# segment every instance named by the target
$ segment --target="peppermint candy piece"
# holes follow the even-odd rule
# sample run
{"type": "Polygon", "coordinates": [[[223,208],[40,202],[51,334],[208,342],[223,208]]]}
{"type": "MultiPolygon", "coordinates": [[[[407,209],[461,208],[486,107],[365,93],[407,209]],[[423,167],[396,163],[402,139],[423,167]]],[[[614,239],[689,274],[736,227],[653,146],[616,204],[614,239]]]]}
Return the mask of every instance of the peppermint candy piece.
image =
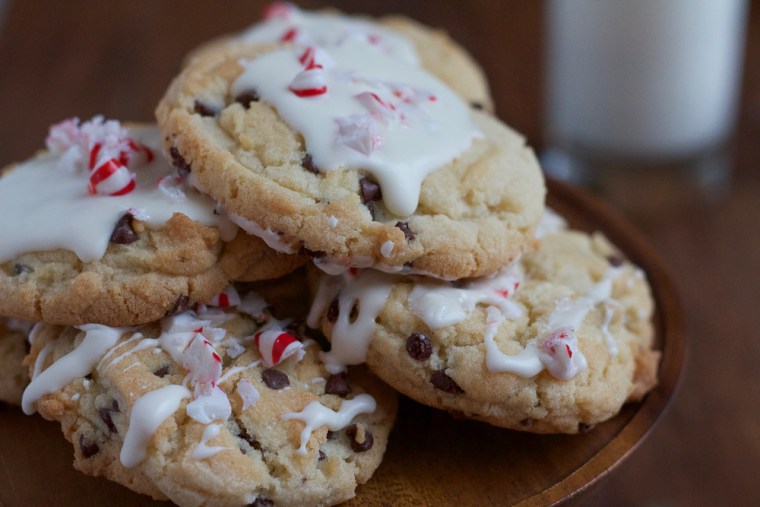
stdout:
{"type": "Polygon", "coordinates": [[[118,196],[125,195],[133,191],[135,187],[135,175],[123,164],[118,160],[114,158],[110,158],[97,162],[89,177],[88,192],[93,195],[97,195],[118,196]]]}
{"type": "Polygon", "coordinates": [[[176,175],[166,175],[158,179],[157,188],[173,202],[183,202],[187,197],[185,193],[181,188],[184,182],[182,178],[176,175]]]}
{"type": "Polygon", "coordinates": [[[324,69],[318,65],[314,65],[296,75],[289,85],[288,89],[297,96],[303,98],[315,97],[323,95],[327,93],[327,83],[324,69]]]}
{"type": "Polygon", "coordinates": [[[211,394],[213,388],[220,377],[222,372],[222,362],[220,357],[211,343],[198,331],[191,340],[183,354],[183,367],[189,372],[190,378],[190,382],[194,385],[196,393],[211,394]]]}
{"type": "Polygon", "coordinates": [[[287,2],[275,2],[265,7],[262,13],[262,19],[265,20],[280,19],[287,20],[299,11],[298,7],[291,3],[287,2]]]}
{"type": "Polygon", "coordinates": [[[202,424],[209,424],[214,421],[218,420],[225,421],[230,417],[232,410],[229,400],[225,392],[217,386],[212,386],[207,393],[196,395],[195,400],[189,403],[186,407],[187,416],[202,424]]]}
{"type": "Polygon", "coordinates": [[[567,380],[573,377],[579,372],[585,369],[587,365],[586,359],[578,348],[577,338],[573,329],[569,327],[564,327],[553,331],[543,338],[538,347],[541,361],[552,375],[563,380],[567,380]]]}
{"type": "Polygon", "coordinates": [[[310,69],[318,67],[325,69],[332,68],[335,64],[333,58],[324,49],[314,46],[307,46],[303,51],[299,57],[299,61],[306,69],[310,69]]]}
{"type": "Polygon", "coordinates": [[[222,292],[218,293],[212,297],[210,305],[222,308],[237,307],[241,303],[241,299],[234,286],[228,285],[222,292]]]}
{"type": "Polygon", "coordinates": [[[240,379],[236,385],[238,394],[239,394],[243,403],[242,411],[245,411],[250,407],[254,406],[260,397],[260,394],[256,388],[246,379],[240,379]]]}
{"type": "Polygon", "coordinates": [[[294,337],[280,329],[273,328],[266,330],[257,332],[254,336],[254,342],[259,350],[262,361],[268,368],[278,364],[291,356],[296,355],[298,362],[304,357],[303,344],[294,337]]]}
{"type": "Polygon", "coordinates": [[[379,120],[384,121],[397,118],[398,116],[397,108],[391,103],[385,101],[376,94],[372,92],[364,92],[354,96],[354,98],[362,104],[369,112],[372,117],[379,120]]]}
{"type": "Polygon", "coordinates": [[[338,128],[336,142],[361,153],[365,155],[369,155],[381,146],[381,138],[378,133],[374,121],[368,113],[367,115],[353,115],[346,117],[335,118],[338,128]]]}

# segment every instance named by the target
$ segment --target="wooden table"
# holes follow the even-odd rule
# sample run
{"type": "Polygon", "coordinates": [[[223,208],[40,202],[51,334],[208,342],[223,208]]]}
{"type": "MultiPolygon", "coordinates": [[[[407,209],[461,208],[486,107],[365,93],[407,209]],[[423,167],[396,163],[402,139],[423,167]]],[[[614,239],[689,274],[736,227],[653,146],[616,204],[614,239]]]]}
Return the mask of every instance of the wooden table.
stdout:
{"type": "MultiPolygon", "coordinates": [[[[760,493],[756,475],[760,467],[760,338],[760,233],[760,58],[760,9],[754,9],[750,15],[741,115],[736,140],[735,184],[730,198],[719,203],[661,210],[656,221],[639,221],[640,228],[661,253],[681,292],[690,329],[691,357],[679,395],[648,440],[582,501],[586,505],[716,505],[759,504],[760,493]]],[[[39,0],[10,3],[0,8],[0,165],[25,158],[41,146],[49,124],[70,116],[88,118],[96,113],[116,118],[150,121],[155,104],[178,67],[183,54],[197,43],[219,34],[240,29],[257,18],[262,2],[244,0],[219,3],[182,0],[109,1],[105,2],[39,0]]],[[[499,116],[527,135],[532,145],[541,148],[542,19],[541,2],[387,0],[383,2],[339,1],[334,4],[348,11],[375,14],[398,12],[446,29],[477,57],[489,76],[499,116]]],[[[325,2],[303,1],[304,8],[323,6],[325,2]]]]}

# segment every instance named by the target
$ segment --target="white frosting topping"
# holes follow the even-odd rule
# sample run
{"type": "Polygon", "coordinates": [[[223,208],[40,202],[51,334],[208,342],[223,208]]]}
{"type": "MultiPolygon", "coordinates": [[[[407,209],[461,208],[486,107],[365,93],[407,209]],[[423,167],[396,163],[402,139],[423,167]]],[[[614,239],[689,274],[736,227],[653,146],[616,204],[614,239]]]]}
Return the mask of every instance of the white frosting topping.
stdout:
{"type": "Polygon", "coordinates": [[[73,350],[40,373],[32,380],[23,393],[22,402],[23,411],[28,415],[33,414],[36,410],[35,405],[39,398],[60,389],[75,379],[89,375],[104,353],[112,347],[124,333],[125,329],[113,328],[95,324],[88,324],[77,327],[86,333],[81,343],[73,350]]]}
{"type": "Polygon", "coordinates": [[[279,234],[269,228],[265,229],[255,222],[230,212],[228,216],[230,220],[246,232],[263,240],[269,247],[278,252],[288,254],[292,254],[296,253],[295,249],[282,241],[279,234]]]}
{"type": "Polygon", "coordinates": [[[207,443],[212,439],[218,436],[221,430],[219,425],[210,425],[205,428],[200,441],[196,446],[191,454],[192,458],[200,460],[209,458],[225,450],[229,450],[231,448],[220,446],[208,446],[207,443]]]}
{"type": "Polygon", "coordinates": [[[276,14],[246,30],[238,39],[251,44],[266,44],[285,40],[301,45],[316,45],[326,47],[339,46],[348,42],[360,42],[376,46],[380,51],[413,65],[417,65],[419,60],[414,45],[404,37],[365,20],[335,13],[314,12],[302,11],[294,6],[289,6],[276,14]]]}
{"type": "Polygon", "coordinates": [[[566,228],[567,224],[564,218],[553,210],[553,209],[546,207],[537,227],[535,231],[535,236],[537,239],[541,239],[546,236],[560,231],[566,228]]]}
{"type": "Polygon", "coordinates": [[[307,149],[315,165],[322,171],[350,168],[364,169],[372,175],[382,189],[384,203],[391,212],[401,217],[411,215],[417,207],[421,183],[430,172],[451,162],[471,145],[473,139],[481,135],[471,120],[468,106],[445,85],[422,69],[390,56],[370,45],[348,41],[344,44],[329,48],[328,53],[335,66],[305,68],[299,57],[303,56],[303,49],[288,47],[270,52],[242,64],[245,70],[232,85],[232,96],[254,90],[265,101],[274,106],[282,118],[295,130],[303,135],[307,149]]]}
{"type": "Polygon", "coordinates": [[[376,408],[376,402],[370,394],[360,394],[352,399],[343,401],[338,411],[336,412],[317,401],[313,401],[306,405],[302,411],[294,413],[286,413],[281,417],[285,420],[297,419],[303,421],[306,425],[301,434],[300,446],[297,453],[303,455],[307,453],[306,446],[313,431],[322,426],[327,426],[330,431],[338,431],[348,426],[356,415],[364,413],[373,413],[376,408]]]}
{"type": "Polygon", "coordinates": [[[414,287],[408,297],[409,306],[412,312],[419,316],[428,327],[434,330],[453,325],[467,319],[476,306],[483,303],[496,306],[509,318],[518,318],[522,313],[521,308],[509,299],[519,285],[520,281],[516,271],[512,266],[503,269],[493,276],[474,279],[461,287],[454,287],[447,283],[431,279],[415,283],[414,287]]]}
{"type": "Polygon", "coordinates": [[[149,392],[138,399],[133,406],[130,415],[129,424],[120,454],[120,462],[127,468],[133,468],[145,459],[147,452],[147,448],[153,436],[161,424],[178,410],[183,399],[191,398],[191,392],[182,385],[169,385],[157,390],[149,392]]]}
{"type": "Polygon", "coordinates": [[[186,185],[180,185],[187,198],[179,201],[171,198],[159,188],[159,180],[168,176],[173,178],[177,171],[160,157],[161,136],[157,128],[137,128],[128,130],[130,137],[154,151],[153,162],[145,162],[129,168],[136,174],[135,190],[122,196],[92,195],[88,193],[88,169],[80,159],[87,159],[87,153],[75,160],[66,160],[70,150],[61,155],[45,153],[21,164],[0,179],[0,239],[0,262],[11,259],[25,252],[46,251],[60,248],[73,251],[80,260],[87,262],[101,258],[107,249],[111,235],[118,220],[131,209],[153,229],[161,229],[176,211],[206,225],[219,227],[224,240],[230,240],[235,236],[236,227],[224,218],[214,214],[215,202],[186,185]]]}

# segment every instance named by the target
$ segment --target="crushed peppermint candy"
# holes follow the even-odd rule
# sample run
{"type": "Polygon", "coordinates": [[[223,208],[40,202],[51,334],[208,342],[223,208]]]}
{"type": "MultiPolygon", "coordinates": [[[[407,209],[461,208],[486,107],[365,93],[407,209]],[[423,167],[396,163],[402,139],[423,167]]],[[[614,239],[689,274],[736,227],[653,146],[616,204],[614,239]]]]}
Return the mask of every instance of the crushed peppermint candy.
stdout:
{"type": "Polygon", "coordinates": [[[256,389],[251,382],[245,379],[241,379],[236,383],[237,391],[243,403],[242,411],[245,411],[250,407],[254,406],[260,397],[260,393],[256,389]]]}
{"type": "Polygon", "coordinates": [[[541,339],[538,345],[540,356],[542,362],[550,373],[557,378],[565,380],[572,378],[586,367],[586,361],[584,356],[579,352],[577,339],[574,330],[568,327],[553,330],[541,339]]]}
{"type": "Polygon", "coordinates": [[[222,361],[211,342],[204,337],[200,332],[198,332],[191,340],[183,354],[183,366],[189,373],[191,383],[194,387],[196,393],[210,394],[222,373],[222,361]]]}
{"type": "Polygon", "coordinates": [[[327,82],[324,69],[321,65],[312,65],[296,75],[287,88],[297,96],[303,98],[317,97],[327,93],[327,82]]]}
{"type": "Polygon", "coordinates": [[[292,356],[296,358],[296,361],[300,361],[304,357],[303,344],[290,334],[278,328],[271,328],[266,330],[257,332],[253,338],[255,343],[259,350],[262,361],[268,368],[276,365],[292,356]]]}
{"type": "Polygon", "coordinates": [[[236,307],[241,304],[241,299],[237,291],[233,285],[229,285],[224,288],[222,292],[218,293],[212,297],[210,304],[215,307],[224,308],[236,307]]]}
{"type": "Polygon", "coordinates": [[[160,191],[169,198],[170,201],[175,202],[181,202],[187,199],[187,195],[181,188],[184,183],[183,179],[176,175],[167,175],[160,178],[157,182],[157,186],[160,191]]]}
{"type": "Polygon", "coordinates": [[[345,117],[334,118],[337,125],[337,131],[336,144],[343,145],[353,150],[365,155],[370,155],[381,146],[382,141],[374,121],[369,114],[358,114],[345,117]]]}

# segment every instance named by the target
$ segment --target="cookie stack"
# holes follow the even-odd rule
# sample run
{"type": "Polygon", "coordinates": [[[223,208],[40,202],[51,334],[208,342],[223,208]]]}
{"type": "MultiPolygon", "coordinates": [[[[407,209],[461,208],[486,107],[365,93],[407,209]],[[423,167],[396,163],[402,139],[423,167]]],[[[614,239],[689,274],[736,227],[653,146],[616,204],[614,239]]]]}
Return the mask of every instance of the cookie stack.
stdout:
{"type": "Polygon", "coordinates": [[[158,127],[102,119],[64,121],[51,127],[44,153],[4,171],[0,183],[0,359],[5,365],[0,399],[59,422],[73,446],[77,470],[107,477],[136,491],[183,505],[330,505],[351,498],[380,464],[396,413],[396,390],[422,403],[506,428],[543,433],[577,433],[615,415],[624,402],[640,399],[655,383],[658,354],[652,350],[651,299],[645,277],[602,237],[571,230],[544,206],[544,184],[539,166],[523,138],[492,116],[487,86],[476,63],[446,36],[401,17],[373,20],[301,11],[289,4],[273,4],[261,22],[244,33],[208,43],[192,53],[156,108],[158,127]]]}

